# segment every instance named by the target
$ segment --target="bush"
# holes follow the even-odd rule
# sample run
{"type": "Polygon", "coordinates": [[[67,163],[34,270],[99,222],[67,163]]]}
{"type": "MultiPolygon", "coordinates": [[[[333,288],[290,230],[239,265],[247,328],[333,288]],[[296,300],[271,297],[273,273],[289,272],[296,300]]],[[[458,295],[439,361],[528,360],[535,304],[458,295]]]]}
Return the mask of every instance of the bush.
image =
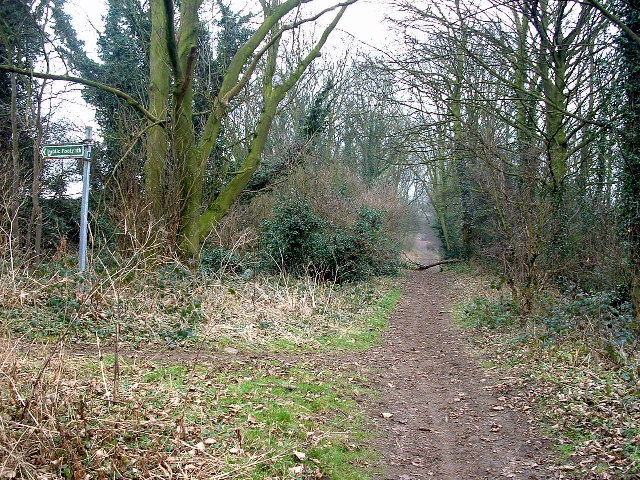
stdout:
{"type": "Polygon", "coordinates": [[[572,300],[553,304],[543,313],[537,316],[538,321],[544,324],[551,335],[556,335],[577,332],[596,341],[606,348],[610,346],[621,347],[631,342],[635,339],[638,327],[634,319],[631,302],[620,299],[614,292],[601,292],[591,293],[579,292],[572,300]]]}
{"type": "Polygon", "coordinates": [[[494,329],[513,324],[517,321],[521,313],[515,302],[506,298],[502,298],[495,300],[480,297],[474,299],[465,306],[464,313],[465,322],[470,326],[478,328],[483,327],[494,329]]]}
{"type": "Polygon", "coordinates": [[[200,257],[199,269],[205,273],[210,273],[224,271],[237,272],[246,270],[249,262],[249,259],[247,255],[240,255],[235,252],[234,251],[222,248],[203,248],[200,257]]]}
{"type": "MultiPolygon", "coordinates": [[[[570,297],[556,297],[548,296],[538,298],[536,306],[538,313],[527,318],[535,328],[522,334],[521,340],[534,339],[544,345],[556,345],[568,341],[578,341],[618,365],[626,365],[637,347],[638,326],[634,318],[631,302],[623,300],[614,292],[599,292],[593,293],[579,292],[570,297]]],[[[465,305],[463,315],[464,323],[471,327],[501,328],[514,324],[521,318],[523,313],[513,299],[503,298],[492,300],[484,298],[477,298],[465,305]]]]}
{"type": "Polygon", "coordinates": [[[392,274],[397,272],[400,264],[398,259],[399,248],[389,237],[382,226],[385,213],[368,207],[360,207],[356,221],[351,225],[337,225],[319,216],[309,204],[296,200],[286,200],[275,207],[273,219],[264,221],[260,243],[262,265],[270,269],[281,269],[294,274],[310,273],[319,277],[340,282],[366,278],[374,274],[392,274]]]}
{"type": "Polygon", "coordinates": [[[261,259],[263,264],[269,266],[282,266],[292,271],[302,270],[309,265],[318,264],[320,259],[326,256],[327,245],[324,236],[326,228],[324,221],[314,213],[309,205],[295,200],[291,200],[276,207],[273,221],[265,220],[260,241],[261,247],[261,259]]]}
{"type": "Polygon", "coordinates": [[[401,263],[399,259],[400,251],[399,245],[393,241],[384,229],[386,212],[380,211],[367,206],[362,206],[359,211],[357,220],[354,226],[354,232],[359,241],[357,255],[362,260],[358,262],[359,267],[366,269],[365,276],[376,274],[383,275],[391,275],[397,273],[400,267],[401,263]]]}

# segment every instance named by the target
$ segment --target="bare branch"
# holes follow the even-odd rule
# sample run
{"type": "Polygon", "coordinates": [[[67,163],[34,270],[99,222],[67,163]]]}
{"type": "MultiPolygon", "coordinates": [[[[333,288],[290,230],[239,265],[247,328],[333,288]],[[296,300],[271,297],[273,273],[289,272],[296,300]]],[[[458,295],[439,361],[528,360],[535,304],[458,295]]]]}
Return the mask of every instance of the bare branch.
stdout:
{"type": "Polygon", "coordinates": [[[0,65],[0,70],[38,78],[53,80],[57,80],[80,84],[96,88],[112,94],[124,100],[133,108],[141,114],[153,122],[161,123],[162,121],[153,115],[137,100],[128,94],[120,90],[102,83],[75,76],[60,74],[54,74],[38,72],[19,68],[8,65],[0,65]]]}

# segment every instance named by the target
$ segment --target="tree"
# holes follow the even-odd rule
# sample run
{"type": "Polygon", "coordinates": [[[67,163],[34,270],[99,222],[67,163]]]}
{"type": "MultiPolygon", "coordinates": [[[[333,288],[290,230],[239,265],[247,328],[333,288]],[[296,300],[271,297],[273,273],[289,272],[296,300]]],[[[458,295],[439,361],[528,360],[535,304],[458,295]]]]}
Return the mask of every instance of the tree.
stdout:
{"type": "MultiPolygon", "coordinates": [[[[620,46],[623,58],[623,84],[626,96],[625,114],[624,118],[625,128],[622,137],[622,148],[623,159],[621,175],[621,202],[623,238],[626,238],[631,274],[631,296],[635,309],[636,322],[640,325],[640,122],[640,44],[625,29],[620,39],[620,46]]],[[[630,0],[623,9],[623,16],[625,23],[632,32],[640,32],[640,0],[630,0]]]]}
{"type": "Polygon", "coordinates": [[[584,287],[609,288],[621,278],[605,266],[616,261],[611,246],[616,241],[611,219],[613,196],[605,186],[611,182],[615,152],[612,142],[619,117],[611,107],[616,59],[608,45],[606,23],[589,4],[544,0],[478,6],[470,2],[454,1],[439,5],[400,2],[402,13],[396,23],[405,40],[406,52],[392,59],[399,83],[405,85],[404,105],[411,109],[413,126],[423,134],[412,138],[416,150],[411,168],[431,202],[448,252],[469,253],[500,268],[516,299],[524,309],[531,308],[536,292],[550,281],[574,282],[584,287]]]}
{"type": "MultiPolygon", "coordinates": [[[[3,173],[0,183],[0,196],[6,215],[0,222],[0,228],[7,232],[11,246],[39,256],[42,242],[43,220],[42,210],[40,206],[44,167],[39,151],[43,139],[48,133],[48,111],[45,105],[45,92],[48,85],[47,81],[9,71],[0,70],[0,144],[0,167],[3,173]]],[[[48,68],[52,60],[66,58],[69,51],[80,49],[80,45],[64,11],[65,0],[50,0],[30,3],[18,0],[8,0],[0,4],[0,63],[16,69],[30,69],[39,62],[48,68]],[[45,46],[45,38],[56,40],[56,48],[48,50],[45,46]]]]}
{"type": "Polygon", "coordinates": [[[201,24],[199,10],[204,0],[182,0],[178,11],[171,0],[151,0],[150,5],[151,32],[148,45],[149,59],[149,85],[145,92],[146,100],[133,92],[129,93],[101,82],[77,76],[41,73],[4,64],[0,66],[1,70],[42,78],[75,82],[110,93],[127,103],[146,119],[145,197],[155,221],[163,219],[163,200],[167,193],[166,188],[177,185],[179,209],[176,229],[179,248],[184,258],[197,257],[200,245],[216,223],[223,217],[242,192],[258,167],[278,106],[320,52],[348,6],[357,0],[348,0],[301,19],[295,18],[288,24],[283,23],[287,15],[312,0],[287,0],[282,3],[263,4],[264,15],[261,23],[233,54],[222,76],[218,90],[212,95],[199,132],[196,128],[194,107],[194,74],[198,61],[198,33],[201,24]],[[247,152],[238,169],[228,173],[230,178],[207,206],[202,204],[206,165],[218,141],[224,121],[238,96],[259,71],[261,73],[262,109],[254,126],[247,152]],[[287,72],[282,72],[277,76],[279,48],[283,40],[283,35],[336,9],[337,13],[324,30],[315,45],[287,72]],[[170,164],[175,166],[171,171],[177,178],[165,179],[170,164]]]}

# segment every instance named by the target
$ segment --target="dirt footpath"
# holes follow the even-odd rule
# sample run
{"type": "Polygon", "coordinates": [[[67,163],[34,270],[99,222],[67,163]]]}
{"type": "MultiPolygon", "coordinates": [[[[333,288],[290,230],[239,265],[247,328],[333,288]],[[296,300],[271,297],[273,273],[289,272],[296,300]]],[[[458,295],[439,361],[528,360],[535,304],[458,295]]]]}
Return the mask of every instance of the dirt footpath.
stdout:
{"type": "MultiPolygon", "coordinates": [[[[464,332],[451,325],[449,308],[456,295],[452,292],[453,274],[438,271],[437,267],[429,270],[411,272],[406,282],[404,295],[391,321],[383,343],[366,354],[366,363],[372,367],[372,386],[383,393],[379,403],[372,406],[372,414],[382,434],[376,445],[382,454],[386,472],[384,480],[443,479],[457,480],[509,478],[520,479],[554,478],[542,465],[545,454],[544,441],[536,435],[525,415],[510,408],[507,400],[492,388],[501,381],[478,367],[478,359],[471,356],[464,332]]],[[[417,244],[424,263],[437,260],[433,239],[424,236],[417,244]]]]}
{"type": "MultiPolygon", "coordinates": [[[[405,283],[404,292],[381,344],[367,352],[339,354],[284,355],[256,353],[252,355],[204,352],[196,355],[191,351],[152,351],[120,352],[124,356],[171,362],[199,362],[228,363],[230,355],[236,360],[273,359],[287,364],[302,361],[328,366],[359,370],[370,379],[370,386],[381,393],[377,402],[368,406],[377,428],[375,447],[382,453],[381,464],[386,474],[374,480],[407,480],[544,479],[558,478],[544,466],[547,451],[544,441],[530,424],[526,415],[510,407],[508,399],[496,387],[502,384],[496,373],[485,371],[478,366],[479,360],[471,355],[468,334],[452,325],[449,310],[462,294],[455,291],[455,273],[440,272],[437,267],[424,271],[411,271],[405,283]]],[[[435,238],[423,235],[415,244],[423,264],[438,260],[435,238]]],[[[95,346],[71,348],[71,354],[83,356],[96,355],[95,346]]]]}

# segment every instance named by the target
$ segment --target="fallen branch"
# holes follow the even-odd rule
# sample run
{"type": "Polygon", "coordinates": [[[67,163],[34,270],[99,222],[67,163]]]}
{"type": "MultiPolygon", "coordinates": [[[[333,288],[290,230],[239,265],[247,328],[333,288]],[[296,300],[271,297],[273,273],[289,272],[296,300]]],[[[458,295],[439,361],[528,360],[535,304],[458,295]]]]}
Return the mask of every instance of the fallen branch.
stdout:
{"type": "Polygon", "coordinates": [[[425,270],[430,268],[433,267],[445,264],[455,263],[459,263],[463,260],[457,259],[448,259],[425,265],[417,263],[416,264],[416,269],[419,270],[425,270]]]}

